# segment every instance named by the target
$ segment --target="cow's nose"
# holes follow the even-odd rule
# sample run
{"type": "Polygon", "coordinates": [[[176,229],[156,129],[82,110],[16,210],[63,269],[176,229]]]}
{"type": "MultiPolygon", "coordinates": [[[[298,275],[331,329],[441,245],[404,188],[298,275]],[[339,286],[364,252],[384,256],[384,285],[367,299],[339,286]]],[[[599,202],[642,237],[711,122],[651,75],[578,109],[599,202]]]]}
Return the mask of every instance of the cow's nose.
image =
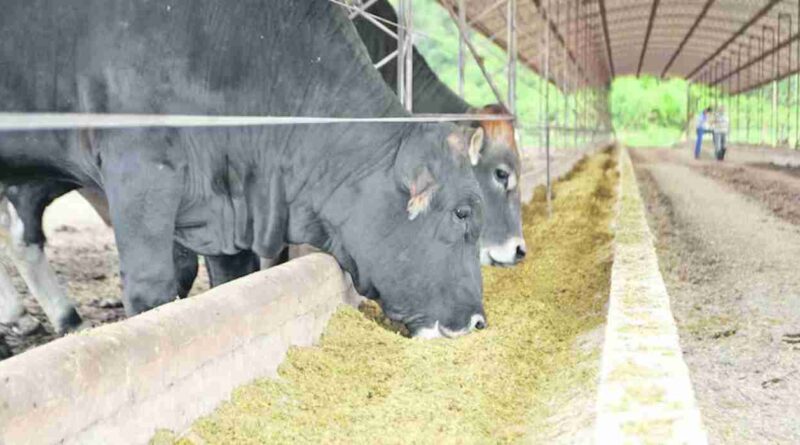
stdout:
{"type": "Polygon", "coordinates": [[[525,246],[521,245],[520,245],[516,247],[515,257],[516,261],[520,261],[524,259],[526,255],[526,251],[525,246]]]}
{"type": "Polygon", "coordinates": [[[471,317],[471,330],[481,330],[485,328],[486,326],[486,321],[483,315],[479,314],[476,314],[471,317]]]}

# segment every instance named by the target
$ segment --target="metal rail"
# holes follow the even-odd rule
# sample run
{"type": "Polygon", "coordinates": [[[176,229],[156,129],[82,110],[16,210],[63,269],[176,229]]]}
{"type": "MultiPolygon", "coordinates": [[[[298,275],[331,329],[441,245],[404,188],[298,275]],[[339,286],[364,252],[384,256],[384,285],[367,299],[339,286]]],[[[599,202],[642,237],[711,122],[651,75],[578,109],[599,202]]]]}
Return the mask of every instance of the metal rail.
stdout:
{"type": "Polygon", "coordinates": [[[100,129],[162,127],[176,128],[185,127],[226,127],[292,125],[370,123],[405,123],[491,121],[512,121],[514,117],[509,115],[461,114],[418,115],[407,117],[371,117],[355,118],[333,117],[247,116],[179,115],[131,114],[61,113],[4,113],[0,114],[0,131],[64,130],[79,129],[100,129]]]}

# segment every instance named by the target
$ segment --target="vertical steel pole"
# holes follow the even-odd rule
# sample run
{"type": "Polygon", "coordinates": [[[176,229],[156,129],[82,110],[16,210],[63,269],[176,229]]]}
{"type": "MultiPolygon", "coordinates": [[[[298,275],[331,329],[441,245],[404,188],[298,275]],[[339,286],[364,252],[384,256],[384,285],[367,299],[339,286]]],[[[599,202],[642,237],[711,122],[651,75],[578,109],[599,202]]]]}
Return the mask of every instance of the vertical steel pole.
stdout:
{"type": "Polygon", "coordinates": [[[735,103],[736,109],[736,128],[739,133],[739,136],[741,136],[741,117],[740,113],[741,109],[740,107],[741,91],[741,51],[743,48],[743,44],[740,43],[737,54],[737,78],[736,99],[735,103]]]}
{"type": "Polygon", "coordinates": [[[516,0],[507,0],[507,47],[508,51],[507,72],[507,93],[508,97],[507,100],[509,111],[514,117],[512,125],[515,129],[514,135],[516,139],[522,136],[516,131],[517,125],[517,29],[516,17],[517,13],[517,7],[516,0]]]}
{"type": "MultiPolygon", "coordinates": [[[[546,117],[545,112],[545,104],[546,90],[548,87],[548,80],[547,75],[544,71],[545,65],[546,52],[545,47],[544,34],[541,33],[537,35],[539,42],[539,77],[538,81],[539,99],[538,115],[539,133],[539,142],[540,154],[542,154],[542,150],[544,150],[546,137],[545,132],[546,117]]],[[[547,26],[544,20],[544,15],[541,10],[539,12],[545,27],[547,26]]]]}
{"type": "Polygon", "coordinates": [[[517,95],[516,91],[517,87],[517,38],[516,15],[516,0],[507,0],[507,46],[508,50],[507,71],[508,78],[507,80],[508,86],[507,90],[508,96],[508,102],[509,112],[516,117],[517,112],[516,103],[517,95]]]}
{"type": "MultiPolygon", "coordinates": [[[[747,122],[746,139],[748,146],[751,142],[751,136],[750,138],[752,121],[753,120],[751,115],[753,110],[752,101],[753,92],[750,88],[752,87],[752,74],[753,68],[757,68],[756,66],[752,66],[748,68],[747,79],[747,85],[748,91],[746,95],[746,118],[747,122]]],[[[752,60],[753,40],[758,44],[758,37],[750,34],[748,42],[748,47],[747,51],[748,55],[747,59],[748,61],[752,60]]]]}
{"type": "MultiPolygon", "coordinates": [[[[590,85],[590,80],[588,64],[589,44],[589,23],[587,19],[588,13],[583,7],[584,10],[581,18],[582,36],[583,42],[581,56],[583,69],[584,73],[583,86],[580,96],[580,123],[579,125],[582,130],[581,136],[581,145],[587,144],[587,133],[584,132],[588,126],[586,123],[586,93],[590,85]]],[[[579,0],[579,5],[583,5],[584,2],[579,0]]]]}
{"type": "Polygon", "coordinates": [[[580,28],[581,10],[580,0],[575,0],[575,12],[573,28],[572,41],[573,52],[575,57],[574,61],[576,68],[576,76],[573,83],[573,125],[575,129],[573,141],[573,145],[577,148],[580,146],[579,117],[579,92],[581,89],[582,78],[578,73],[578,67],[582,72],[584,68],[580,65],[581,57],[581,50],[580,46],[582,29],[580,28]]]}
{"type": "MultiPolygon", "coordinates": [[[[770,122],[772,136],[771,140],[773,148],[777,147],[778,131],[778,119],[777,114],[778,98],[777,89],[778,85],[777,81],[778,71],[776,62],[777,60],[775,51],[770,57],[772,65],[771,73],[772,79],[771,85],[772,89],[771,113],[770,122]]],[[[774,49],[777,45],[777,36],[775,30],[771,28],[769,28],[772,35],[772,48],[774,49]]],[[[779,20],[777,24],[781,24],[779,20]]]]}
{"type": "Polygon", "coordinates": [[[732,82],[733,78],[732,74],[733,72],[733,56],[731,55],[728,59],[728,64],[726,90],[726,100],[727,98],[726,112],[729,120],[729,124],[728,135],[725,137],[731,137],[732,133],[730,130],[730,126],[733,107],[732,82]]]}
{"type": "Polygon", "coordinates": [[[711,77],[709,85],[713,87],[711,91],[712,95],[712,100],[714,109],[717,109],[719,106],[719,89],[717,84],[716,86],[716,82],[719,76],[720,60],[717,60],[712,67],[711,77]]]}
{"type": "Polygon", "coordinates": [[[413,0],[405,0],[406,9],[405,18],[405,24],[407,28],[405,46],[405,55],[406,59],[405,66],[405,88],[406,100],[405,102],[406,108],[409,112],[413,112],[413,27],[413,0]]]}
{"type": "MultiPolygon", "coordinates": [[[[764,104],[764,90],[763,85],[759,87],[759,106],[758,110],[759,124],[759,130],[760,134],[759,139],[759,145],[764,146],[764,140],[765,132],[763,102],[764,104]]],[[[760,64],[759,74],[757,83],[760,84],[764,81],[764,68],[765,64],[763,58],[766,39],[766,27],[762,26],[762,30],[759,50],[760,64]]]]}
{"type": "MultiPolygon", "coordinates": [[[[777,137],[778,142],[786,139],[788,143],[788,133],[786,133],[788,126],[782,126],[781,123],[782,120],[780,111],[781,103],[780,83],[777,84],[777,111],[776,115],[777,137]]],[[[788,38],[791,39],[792,35],[792,18],[791,14],[783,13],[779,13],[777,23],[777,38],[774,40],[775,44],[782,41],[782,35],[781,31],[782,27],[782,23],[784,19],[788,18],[788,38]]],[[[781,76],[780,67],[782,50],[777,52],[777,58],[776,79],[781,76]]],[[[789,48],[789,65],[791,69],[791,45],[789,48]]],[[[786,85],[787,81],[783,83],[786,85]]]]}
{"type": "Polygon", "coordinates": [[[412,101],[413,97],[413,68],[412,63],[413,57],[413,36],[412,32],[413,14],[412,4],[414,0],[398,0],[398,27],[397,82],[398,96],[406,109],[411,113],[413,109],[413,105],[412,101]]]}
{"type": "MultiPolygon", "coordinates": [[[[558,109],[560,101],[556,98],[555,103],[554,118],[554,128],[553,130],[555,134],[554,141],[554,148],[557,150],[561,148],[563,141],[563,134],[561,120],[562,116],[558,109]]],[[[563,80],[564,68],[564,64],[562,59],[560,70],[556,72],[556,67],[554,67],[554,83],[556,87],[556,91],[563,92],[563,84],[560,82],[563,80]]],[[[557,28],[560,23],[561,19],[561,0],[556,0],[555,9],[555,21],[554,19],[557,28]]],[[[558,43],[557,39],[553,39],[556,44],[556,52],[555,57],[558,57],[558,43]]],[[[558,64],[558,60],[554,60],[554,63],[558,64]]]]}
{"type": "Polygon", "coordinates": [[[711,99],[712,107],[716,109],[718,106],[718,101],[717,88],[715,84],[718,75],[719,63],[717,59],[711,67],[710,73],[709,84],[711,99]]]}
{"type": "Polygon", "coordinates": [[[458,94],[463,100],[465,93],[464,89],[465,77],[465,39],[467,38],[461,30],[467,30],[466,21],[466,17],[465,0],[458,0],[458,9],[460,26],[459,27],[458,65],[458,94]]]}
{"type": "Polygon", "coordinates": [[[409,0],[398,0],[398,4],[397,13],[398,17],[397,36],[397,54],[396,58],[397,62],[397,75],[396,83],[397,95],[403,105],[405,106],[405,61],[406,60],[405,53],[406,30],[405,25],[405,2],[409,0]]]}
{"type": "Polygon", "coordinates": [[[691,91],[692,87],[692,81],[687,79],[686,100],[686,111],[685,115],[687,132],[687,137],[691,140],[692,131],[691,131],[693,123],[691,119],[692,115],[692,105],[691,107],[692,99],[691,91]]]}
{"type": "MultiPolygon", "coordinates": [[[[546,197],[548,216],[552,215],[552,195],[551,172],[550,145],[550,127],[549,104],[549,99],[550,85],[547,83],[545,93],[545,139],[546,161],[546,197]]],[[[550,72],[550,30],[548,14],[551,0],[545,0],[546,7],[542,9],[542,17],[544,21],[545,31],[545,82],[549,82],[550,72]]]]}
{"type": "Polygon", "coordinates": [[[562,48],[562,74],[563,80],[562,84],[563,102],[563,120],[562,141],[563,147],[567,147],[569,134],[568,135],[569,119],[568,109],[569,107],[569,100],[568,96],[569,92],[569,80],[568,57],[567,55],[568,51],[567,44],[570,14],[570,1],[566,1],[564,26],[563,29],[568,31],[561,34],[564,36],[562,48]]]}

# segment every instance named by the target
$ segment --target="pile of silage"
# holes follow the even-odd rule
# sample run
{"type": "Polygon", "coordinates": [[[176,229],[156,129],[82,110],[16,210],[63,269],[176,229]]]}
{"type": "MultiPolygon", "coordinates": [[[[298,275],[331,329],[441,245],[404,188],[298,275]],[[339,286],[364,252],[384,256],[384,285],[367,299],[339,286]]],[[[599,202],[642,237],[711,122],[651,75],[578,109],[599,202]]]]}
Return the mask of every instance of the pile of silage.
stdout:
{"type": "MultiPolygon", "coordinates": [[[[318,347],[293,349],[279,370],[279,380],[261,380],[240,388],[213,414],[197,421],[179,442],[224,444],[323,443],[476,443],[517,442],[531,437],[548,414],[548,400],[571,385],[592,384],[590,375],[574,366],[581,358],[575,348],[575,337],[603,323],[610,276],[612,235],[610,229],[617,179],[613,152],[607,151],[583,160],[568,178],[555,184],[552,218],[547,218],[543,191],[538,190],[532,202],[524,208],[525,236],[530,254],[522,264],[512,269],[484,268],[485,306],[490,328],[455,340],[410,340],[386,329],[352,308],[343,308],[333,316],[318,347]]],[[[154,442],[173,442],[162,434],[154,442]]]]}

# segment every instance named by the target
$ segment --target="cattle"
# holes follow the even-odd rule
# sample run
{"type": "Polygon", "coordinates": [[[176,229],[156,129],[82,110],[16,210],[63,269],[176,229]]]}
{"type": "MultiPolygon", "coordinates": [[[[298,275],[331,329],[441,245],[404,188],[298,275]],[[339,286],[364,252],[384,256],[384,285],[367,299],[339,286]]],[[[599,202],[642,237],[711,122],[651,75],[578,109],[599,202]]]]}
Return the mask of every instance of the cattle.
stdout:
{"type": "MultiPolygon", "coordinates": [[[[11,187],[46,179],[99,190],[106,196],[119,252],[126,313],[132,315],[169,301],[179,292],[172,240],[198,254],[229,259],[249,250],[263,257],[273,257],[288,243],[307,243],[332,254],[352,277],[359,293],[378,300],[388,317],[405,323],[414,336],[455,336],[484,327],[478,245],[483,217],[482,194],[470,164],[483,139],[483,130],[467,131],[451,125],[410,123],[207,128],[157,128],[4,133],[0,138],[0,180],[11,187]]],[[[351,23],[337,6],[318,0],[244,1],[47,0],[29,1],[6,1],[0,21],[0,104],[3,111],[68,111],[72,112],[253,115],[408,116],[371,64],[351,23]]]]}
{"type": "MultiPolygon", "coordinates": [[[[483,194],[486,209],[484,227],[481,237],[481,260],[483,264],[490,265],[508,266],[516,264],[523,259],[526,253],[526,246],[522,235],[520,179],[521,169],[521,158],[516,144],[514,127],[509,121],[483,121],[471,123],[485,130],[486,140],[478,152],[471,154],[473,166],[483,194]]],[[[414,111],[419,113],[486,114],[507,114],[505,109],[498,105],[491,105],[476,109],[466,102],[441,81],[418,50],[413,48],[413,61],[412,102],[414,111]]],[[[373,62],[378,63],[397,49],[397,41],[362,16],[358,16],[354,22],[373,62]]],[[[398,17],[389,0],[377,0],[365,12],[397,24],[398,17]]],[[[395,58],[380,68],[380,72],[387,84],[394,88],[397,84],[397,64],[395,58]]]]}
{"type": "MultiPolygon", "coordinates": [[[[507,266],[515,264],[524,258],[526,251],[521,232],[521,212],[519,188],[520,158],[516,145],[513,126],[507,121],[484,121],[471,123],[482,128],[487,136],[473,167],[480,184],[486,208],[480,251],[482,264],[507,266]]],[[[492,105],[477,109],[473,108],[439,80],[420,53],[415,49],[413,54],[414,60],[413,98],[415,110],[426,113],[460,113],[505,114],[506,110],[499,106],[492,105]]],[[[32,293],[42,304],[61,308],[69,315],[50,320],[58,333],[80,327],[80,318],[73,314],[75,309],[61,290],[49,283],[57,283],[47,264],[38,260],[43,257],[41,237],[36,237],[35,242],[21,243],[31,253],[24,255],[13,255],[17,249],[12,249],[12,255],[21,270],[34,270],[26,275],[32,293]],[[26,257],[36,259],[28,264],[23,263],[26,257]]],[[[211,285],[216,286],[260,269],[261,263],[257,255],[246,250],[234,255],[205,257],[211,285]]],[[[395,49],[397,42],[361,16],[355,18],[354,24],[373,62],[381,60],[395,49]]],[[[196,276],[197,258],[176,242],[174,247],[179,276],[179,297],[187,296],[196,276]]],[[[81,189],[82,193],[106,222],[110,224],[105,196],[92,189],[81,189]]],[[[393,7],[385,0],[378,0],[366,12],[391,21],[396,21],[397,17],[393,7]]],[[[36,233],[41,226],[41,211],[29,209],[24,226],[36,233]]],[[[396,86],[396,63],[392,62],[379,70],[390,87],[396,86]]],[[[55,183],[46,191],[42,184],[20,195],[29,196],[36,190],[52,199],[53,191],[64,190],[63,186],[55,183]]],[[[286,249],[272,263],[279,263],[288,260],[286,249]]],[[[25,201],[11,199],[25,207],[25,201]]],[[[4,300],[18,300],[15,296],[4,300]]]]}

